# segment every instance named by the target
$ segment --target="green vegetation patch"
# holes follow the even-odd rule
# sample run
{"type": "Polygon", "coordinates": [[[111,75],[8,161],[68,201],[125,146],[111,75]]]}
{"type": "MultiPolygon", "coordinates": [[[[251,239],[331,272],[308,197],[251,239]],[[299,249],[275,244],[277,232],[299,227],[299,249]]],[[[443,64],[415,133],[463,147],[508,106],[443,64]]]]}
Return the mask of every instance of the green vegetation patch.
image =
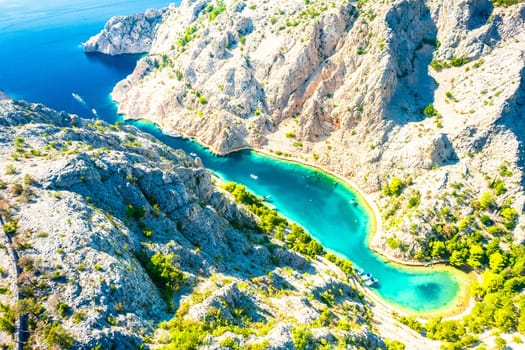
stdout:
{"type": "Polygon", "coordinates": [[[216,5],[212,4],[208,4],[205,9],[204,11],[207,15],[208,16],[208,20],[211,22],[216,19],[218,15],[219,15],[226,10],[226,6],[224,2],[222,1],[218,1],[216,5]]]}
{"type": "Polygon", "coordinates": [[[193,25],[185,29],[185,31],[182,36],[181,36],[177,42],[178,47],[185,47],[190,41],[194,39],[196,35],[195,34],[199,28],[195,25],[193,25]]]}

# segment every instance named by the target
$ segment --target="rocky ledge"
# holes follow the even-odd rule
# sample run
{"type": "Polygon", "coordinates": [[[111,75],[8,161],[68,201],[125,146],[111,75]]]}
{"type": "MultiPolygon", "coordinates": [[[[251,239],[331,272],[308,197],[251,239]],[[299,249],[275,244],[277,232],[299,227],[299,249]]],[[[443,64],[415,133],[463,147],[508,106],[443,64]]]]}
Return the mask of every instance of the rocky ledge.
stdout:
{"type": "Polygon", "coordinates": [[[137,14],[129,16],[116,16],[111,18],[106,24],[102,31],[82,44],[85,52],[98,52],[110,55],[146,53],[150,50],[157,27],[162,22],[163,16],[167,9],[163,9],[157,10],[153,9],[149,9],[143,14],[137,14]]]}

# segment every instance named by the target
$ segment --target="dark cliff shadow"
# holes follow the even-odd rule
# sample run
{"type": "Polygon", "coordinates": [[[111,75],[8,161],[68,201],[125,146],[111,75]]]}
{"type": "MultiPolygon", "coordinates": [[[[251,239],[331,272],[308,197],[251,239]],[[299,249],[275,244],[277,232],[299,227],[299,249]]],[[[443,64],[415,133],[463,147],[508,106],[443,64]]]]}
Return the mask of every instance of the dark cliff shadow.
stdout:
{"type": "Polygon", "coordinates": [[[487,0],[481,0],[471,4],[467,10],[469,13],[469,18],[466,25],[466,30],[471,30],[476,29],[486,24],[491,15],[493,11],[494,7],[491,1],[487,0]]]}
{"type": "Polygon", "coordinates": [[[138,60],[144,56],[144,54],[125,54],[114,56],[104,54],[96,52],[86,53],[85,56],[88,61],[92,63],[100,64],[113,70],[119,73],[126,75],[133,71],[135,67],[138,60]]]}
{"type": "Polygon", "coordinates": [[[396,71],[397,83],[392,97],[385,107],[386,118],[393,123],[392,127],[420,121],[426,117],[422,113],[424,106],[434,103],[434,93],[438,85],[429,73],[430,64],[433,58],[433,53],[436,47],[437,37],[437,27],[431,17],[429,10],[424,3],[419,4],[420,8],[419,15],[414,9],[418,3],[410,2],[403,2],[394,7],[387,13],[386,20],[387,26],[393,31],[403,31],[389,42],[389,49],[396,71]],[[413,22],[403,18],[409,14],[414,18],[413,22]],[[415,31],[414,26],[420,27],[415,31]]]}
{"type": "MultiPolygon", "coordinates": [[[[496,123],[496,127],[502,132],[509,130],[514,134],[518,142],[518,148],[517,152],[518,159],[517,166],[523,171],[525,171],[525,144],[524,146],[525,138],[525,66],[523,66],[520,72],[520,82],[516,91],[505,103],[501,113],[501,118],[496,123]]],[[[520,181],[521,186],[525,186],[525,175],[523,175],[520,181]]]]}

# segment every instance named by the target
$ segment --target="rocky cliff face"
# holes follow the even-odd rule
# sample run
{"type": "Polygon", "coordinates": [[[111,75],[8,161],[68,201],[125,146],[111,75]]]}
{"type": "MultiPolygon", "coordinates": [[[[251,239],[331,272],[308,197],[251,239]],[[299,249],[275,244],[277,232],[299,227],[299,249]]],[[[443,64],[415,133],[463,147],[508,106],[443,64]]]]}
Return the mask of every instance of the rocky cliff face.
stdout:
{"type": "MultiPolygon", "coordinates": [[[[183,1],[180,7],[171,9],[156,34],[149,56],[141,60],[132,74],[114,88],[113,97],[119,104],[119,111],[129,118],[149,118],[167,130],[195,138],[218,153],[227,153],[238,148],[251,147],[317,164],[351,179],[373,196],[383,214],[383,229],[372,242],[379,250],[406,257],[417,255],[435,230],[435,210],[454,208],[453,217],[460,218],[474,211],[470,204],[500,180],[505,183],[505,191],[498,195],[499,206],[512,197],[512,207],[521,215],[525,202],[523,192],[521,106],[525,43],[525,4],[496,8],[487,0],[444,1],[400,0],[387,4],[370,2],[289,1],[250,5],[237,1],[183,1]],[[394,176],[404,180],[403,192],[398,199],[381,195],[380,191],[394,176]],[[405,243],[405,250],[392,250],[386,243],[387,237],[397,237],[405,243]],[[458,201],[454,186],[460,186],[469,196],[458,201]],[[499,175],[501,167],[509,168],[506,176],[499,175]]],[[[519,215],[518,222],[511,224],[514,239],[519,242],[525,237],[523,216],[519,215]]],[[[495,222],[502,222],[496,210],[487,214],[495,222]]]]}
{"type": "MultiPolygon", "coordinates": [[[[369,348],[384,347],[383,340],[370,331],[368,312],[352,281],[332,263],[323,258],[311,260],[270,241],[268,236],[257,232],[254,219],[220,191],[211,175],[182,152],[171,149],[132,127],[107,124],[53,111],[41,105],[9,100],[0,101],[0,217],[2,221],[0,258],[2,273],[0,277],[2,331],[14,331],[15,338],[21,339],[14,323],[21,324],[21,335],[29,334],[28,345],[33,348],[46,347],[89,349],[94,347],[122,349],[138,348],[144,344],[154,347],[179,341],[177,336],[157,327],[160,321],[171,319],[175,312],[189,324],[214,319],[223,329],[207,336],[204,348],[219,348],[223,342],[233,341],[242,346],[260,343],[275,349],[295,349],[295,328],[307,325],[304,331],[311,344],[326,342],[356,344],[369,348]]],[[[12,342],[9,334],[0,331],[1,341],[12,342]]]]}
{"type": "Polygon", "coordinates": [[[167,9],[156,10],[154,9],[149,9],[143,14],[138,14],[130,16],[116,16],[111,18],[106,24],[102,31],[82,44],[85,52],[99,52],[110,55],[144,53],[149,52],[157,28],[162,21],[163,16],[167,9]]]}

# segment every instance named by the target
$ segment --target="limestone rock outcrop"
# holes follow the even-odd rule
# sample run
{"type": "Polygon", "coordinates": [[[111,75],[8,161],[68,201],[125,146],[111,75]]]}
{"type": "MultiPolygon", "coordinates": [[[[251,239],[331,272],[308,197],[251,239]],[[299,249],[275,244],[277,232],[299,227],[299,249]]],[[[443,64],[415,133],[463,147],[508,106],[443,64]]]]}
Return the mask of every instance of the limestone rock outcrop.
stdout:
{"type": "Polygon", "coordinates": [[[113,17],[107,22],[102,31],[82,44],[85,52],[98,52],[111,55],[145,53],[150,51],[156,30],[162,21],[163,16],[167,9],[163,9],[157,10],[153,9],[149,9],[143,14],[137,14],[129,16],[117,16],[113,17]]]}

